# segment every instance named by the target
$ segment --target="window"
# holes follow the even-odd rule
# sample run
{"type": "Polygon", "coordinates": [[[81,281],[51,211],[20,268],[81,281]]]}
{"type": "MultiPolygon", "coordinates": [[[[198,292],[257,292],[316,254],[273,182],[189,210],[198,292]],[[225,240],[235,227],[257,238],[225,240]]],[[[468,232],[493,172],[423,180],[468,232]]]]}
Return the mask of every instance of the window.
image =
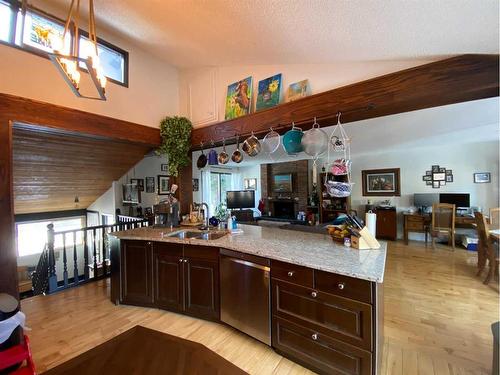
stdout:
{"type": "MultiPolygon", "coordinates": [[[[41,253],[47,241],[47,224],[54,223],[54,232],[84,228],[84,217],[76,217],[75,218],[57,219],[52,220],[21,223],[16,224],[17,236],[17,243],[18,257],[41,253]]],[[[63,240],[62,235],[57,235],[55,238],[55,248],[63,248],[63,240]]],[[[66,236],[66,243],[67,249],[71,246],[73,246],[73,235],[71,234],[66,236]]],[[[78,245],[83,243],[83,232],[77,232],[76,243],[78,245]]]]}
{"type": "MultiPolygon", "coordinates": [[[[22,44],[26,46],[47,52],[53,52],[52,40],[55,38],[61,39],[64,33],[64,26],[63,24],[49,18],[27,10],[24,22],[24,28],[22,31],[22,44]]],[[[18,28],[22,28],[22,15],[19,11],[20,16],[18,16],[18,28]],[[19,18],[21,18],[21,22],[19,22],[19,18]]],[[[71,35],[66,35],[67,42],[70,41],[71,35]]],[[[63,52],[67,53],[70,51],[65,51],[63,52]]]]}
{"type": "Polygon", "coordinates": [[[218,204],[222,203],[226,203],[226,192],[231,190],[232,179],[232,175],[228,173],[224,173],[210,172],[210,204],[211,212],[218,204]]]}
{"type": "MultiPolygon", "coordinates": [[[[8,2],[0,0],[0,41],[12,45],[14,45],[24,50],[43,56],[47,53],[53,52],[53,42],[56,37],[60,39],[64,33],[64,21],[46,14],[31,7],[27,11],[24,20],[20,6],[20,2],[12,1],[8,2]]],[[[98,39],[98,52],[101,65],[108,80],[119,84],[128,87],[128,52],[121,49],[103,40],[98,39]]],[[[80,40],[79,57],[87,57],[85,45],[86,46],[88,42],[88,35],[85,31],[80,30],[81,35],[80,40]]],[[[65,45],[67,49],[62,53],[69,53],[70,46],[74,41],[74,36],[67,33],[65,45]]],[[[85,64],[80,64],[81,71],[85,71],[85,64]]]]}
{"type": "Polygon", "coordinates": [[[7,42],[11,40],[10,36],[12,24],[12,12],[11,7],[7,4],[0,2],[0,40],[7,42]]]}
{"type": "MultiPolygon", "coordinates": [[[[126,83],[125,79],[126,71],[126,52],[117,50],[107,46],[98,41],[98,56],[105,75],[108,78],[121,83],[126,83]]],[[[90,43],[88,38],[84,36],[80,36],[79,53],[79,57],[84,58],[88,58],[88,46],[90,43]]],[[[86,64],[80,63],[80,67],[84,68],[86,64]]]]}

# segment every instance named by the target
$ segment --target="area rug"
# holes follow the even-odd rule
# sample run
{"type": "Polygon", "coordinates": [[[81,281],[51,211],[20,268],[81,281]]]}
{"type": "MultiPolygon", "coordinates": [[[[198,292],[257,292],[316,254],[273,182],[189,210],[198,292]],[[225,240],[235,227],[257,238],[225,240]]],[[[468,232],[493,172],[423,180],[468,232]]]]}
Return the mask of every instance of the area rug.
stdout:
{"type": "Polygon", "coordinates": [[[248,374],[201,344],[140,326],[135,327],[84,353],[44,373],[48,375],[63,374],[105,374],[109,375],[116,374],[179,374],[236,375],[248,374]]]}

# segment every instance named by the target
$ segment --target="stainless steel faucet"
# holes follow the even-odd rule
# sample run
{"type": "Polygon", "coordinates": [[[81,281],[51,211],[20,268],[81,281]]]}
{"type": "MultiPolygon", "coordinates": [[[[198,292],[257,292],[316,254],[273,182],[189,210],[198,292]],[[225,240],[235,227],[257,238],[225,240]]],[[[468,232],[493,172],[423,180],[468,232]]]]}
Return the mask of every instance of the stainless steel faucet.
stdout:
{"type": "Polygon", "coordinates": [[[204,227],[207,230],[209,230],[209,209],[208,204],[204,203],[206,202],[203,202],[199,203],[195,203],[195,205],[200,206],[204,206],[204,227]]]}

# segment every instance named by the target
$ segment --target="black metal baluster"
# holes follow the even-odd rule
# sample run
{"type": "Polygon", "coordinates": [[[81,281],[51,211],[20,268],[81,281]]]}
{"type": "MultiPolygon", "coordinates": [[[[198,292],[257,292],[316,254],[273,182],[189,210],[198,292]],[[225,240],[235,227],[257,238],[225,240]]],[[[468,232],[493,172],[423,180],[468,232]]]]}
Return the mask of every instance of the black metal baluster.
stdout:
{"type": "Polygon", "coordinates": [[[48,271],[49,276],[48,283],[48,293],[54,293],[57,289],[57,278],[55,266],[54,240],[54,226],[52,223],[47,225],[47,239],[48,257],[49,273],[48,271]]]}
{"type": "Polygon", "coordinates": [[[68,286],[68,280],[67,261],[66,242],[66,233],[62,233],[63,243],[63,271],[64,287],[67,288],[68,286]]]}
{"type": "Polygon", "coordinates": [[[87,231],[85,228],[83,233],[84,235],[84,279],[87,280],[89,279],[89,260],[88,241],[87,231]]]}
{"type": "Polygon", "coordinates": [[[78,285],[79,281],[79,274],[77,260],[77,254],[76,235],[76,231],[73,231],[73,245],[74,243],[73,250],[74,269],[73,274],[74,274],[73,279],[74,279],[73,282],[75,285],[78,285]]]}
{"type": "Polygon", "coordinates": [[[101,240],[102,254],[101,265],[102,263],[103,276],[107,274],[106,254],[106,248],[105,233],[105,229],[103,226],[101,229],[101,240]]]}
{"type": "Polygon", "coordinates": [[[93,259],[94,273],[93,278],[97,278],[97,265],[98,267],[97,261],[97,257],[96,238],[96,229],[94,228],[92,229],[93,245],[93,259]]]}

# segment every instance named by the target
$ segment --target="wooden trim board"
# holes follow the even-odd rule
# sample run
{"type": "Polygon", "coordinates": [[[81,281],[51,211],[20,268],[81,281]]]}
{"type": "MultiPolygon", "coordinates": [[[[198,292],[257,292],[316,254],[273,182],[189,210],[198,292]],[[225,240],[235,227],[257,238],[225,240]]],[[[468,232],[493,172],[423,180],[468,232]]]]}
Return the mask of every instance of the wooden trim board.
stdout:
{"type": "Polygon", "coordinates": [[[346,123],[427,108],[499,96],[499,55],[489,55],[467,54],[458,56],[396,72],[310,96],[296,101],[281,104],[273,108],[253,113],[236,119],[225,121],[206,127],[194,129],[192,137],[193,149],[197,149],[202,141],[207,142],[211,140],[220,143],[223,138],[231,138],[237,133],[244,134],[254,131],[256,135],[262,135],[268,132],[269,128],[287,125],[293,121],[305,130],[312,126],[313,118],[317,117],[321,125],[333,125],[338,111],[343,112],[342,122],[346,123]]]}

